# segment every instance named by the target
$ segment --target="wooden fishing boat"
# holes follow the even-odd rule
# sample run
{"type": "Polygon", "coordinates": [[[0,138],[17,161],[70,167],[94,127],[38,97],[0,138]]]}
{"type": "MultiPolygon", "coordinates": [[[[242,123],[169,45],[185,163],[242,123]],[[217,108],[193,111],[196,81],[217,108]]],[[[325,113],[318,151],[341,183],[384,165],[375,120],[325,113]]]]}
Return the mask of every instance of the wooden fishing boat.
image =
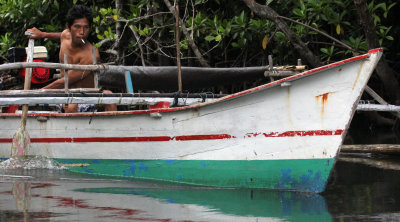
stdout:
{"type": "MultiPolygon", "coordinates": [[[[29,113],[26,126],[31,138],[30,155],[41,155],[51,158],[75,172],[140,179],[148,179],[194,185],[221,187],[239,187],[322,192],[325,188],[329,176],[364,88],[382,53],[382,49],[374,49],[365,54],[308,71],[273,82],[220,98],[185,106],[167,107],[172,101],[167,98],[124,97],[119,100],[120,104],[147,102],[160,105],[152,109],[110,112],[74,113],[70,114],[49,112],[29,113]]],[[[13,134],[20,124],[20,113],[0,113],[0,158],[9,158],[13,134]]],[[[49,100],[53,103],[88,103],[71,95],[67,97],[20,98],[18,99],[0,96],[0,105],[12,104],[41,103],[45,100],[49,100]]],[[[114,103],[106,97],[94,97],[93,103],[114,103]]]]}

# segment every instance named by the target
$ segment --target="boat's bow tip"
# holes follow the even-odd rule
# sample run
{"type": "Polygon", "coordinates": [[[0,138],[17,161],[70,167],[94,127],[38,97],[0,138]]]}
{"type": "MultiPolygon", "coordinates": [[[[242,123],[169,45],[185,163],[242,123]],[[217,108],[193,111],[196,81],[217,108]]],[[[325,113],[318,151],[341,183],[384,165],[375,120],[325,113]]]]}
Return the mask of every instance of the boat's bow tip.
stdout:
{"type": "Polygon", "coordinates": [[[373,49],[370,49],[368,52],[368,54],[372,54],[380,52],[383,52],[383,48],[377,48],[373,49]]]}

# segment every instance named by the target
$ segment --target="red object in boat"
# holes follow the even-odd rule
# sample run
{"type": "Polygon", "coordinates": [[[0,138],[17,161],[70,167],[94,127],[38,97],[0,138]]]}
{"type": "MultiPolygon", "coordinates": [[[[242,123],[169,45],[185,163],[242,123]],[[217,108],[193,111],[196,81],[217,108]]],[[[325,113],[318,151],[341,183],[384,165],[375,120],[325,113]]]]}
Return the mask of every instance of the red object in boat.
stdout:
{"type": "Polygon", "coordinates": [[[155,109],[168,108],[170,107],[170,103],[167,101],[160,101],[162,102],[158,102],[154,105],[149,105],[149,109],[155,109]]]}
{"type": "Polygon", "coordinates": [[[18,111],[19,106],[17,105],[9,105],[6,109],[6,113],[15,113],[16,111],[17,109],[18,111]]]}
{"type": "MultiPolygon", "coordinates": [[[[50,75],[50,70],[47,68],[34,68],[32,69],[31,82],[34,83],[43,83],[47,81],[49,79],[50,75]]],[[[25,77],[25,69],[21,69],[18,76],[25,77]]],[[[33,62],[45,62],[42,60],[38,59],[34,59],[33,62]]],[[[26,61],[27,60],[23,61],[26,62],[26,61]]]]}

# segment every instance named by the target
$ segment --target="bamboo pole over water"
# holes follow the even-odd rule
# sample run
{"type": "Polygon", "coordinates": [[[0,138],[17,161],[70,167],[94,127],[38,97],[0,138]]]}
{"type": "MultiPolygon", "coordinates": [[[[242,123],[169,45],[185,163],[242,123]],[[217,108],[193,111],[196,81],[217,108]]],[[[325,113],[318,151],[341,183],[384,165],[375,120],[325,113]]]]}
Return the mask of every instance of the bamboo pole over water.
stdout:
{"type": "Polygon", "coordinates": [[[367,153],[386,154],[399,154],[400,156],[400,144],[368,144],[366,145],[343,145],[341,149],[342,154],[343,153],[367,153]]]}

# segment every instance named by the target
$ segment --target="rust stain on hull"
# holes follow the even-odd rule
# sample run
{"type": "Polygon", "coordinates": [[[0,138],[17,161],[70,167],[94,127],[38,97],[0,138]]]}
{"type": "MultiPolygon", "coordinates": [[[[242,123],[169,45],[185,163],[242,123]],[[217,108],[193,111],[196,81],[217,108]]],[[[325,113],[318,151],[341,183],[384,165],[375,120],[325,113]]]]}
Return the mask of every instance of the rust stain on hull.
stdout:
{"type": "Polygon", "coordinates": [[[323,122],[324,118],[324,113],[325,115],[326,108],[328,104],[328,99],[329,95],[335,93],[333,92],[329,92],[316,96],[315,96],[317,104],[319,104],[321,108],[320,115],[321,113],[321,122],[323,122]]]}
{"type": "Polygon", "coordinates": [[[317,103],[321,103],[321,115],[323,116],[325,111],[325,107],[328,101],[328,95],[331,93],[327,92],[329,93],[326,93],[316,96],[316,99],[317,103]]]}

